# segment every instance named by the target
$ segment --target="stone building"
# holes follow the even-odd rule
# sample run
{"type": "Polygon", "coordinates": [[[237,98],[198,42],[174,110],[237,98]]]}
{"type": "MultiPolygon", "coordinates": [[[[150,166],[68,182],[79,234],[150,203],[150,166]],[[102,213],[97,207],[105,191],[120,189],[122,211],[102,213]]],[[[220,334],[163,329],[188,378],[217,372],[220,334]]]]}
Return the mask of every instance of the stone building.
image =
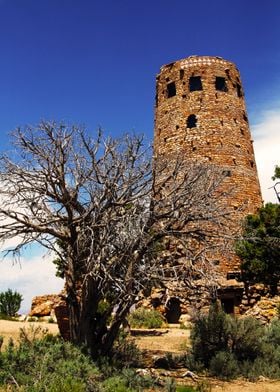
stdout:
{"type": "MultiPolygon", "coordinates": [[[[225,60],[219,57],[201,56],[193,56],[165,65],[161,68],[156,81],[155,133],[154,138],[154,152],[155,158],[161,156],[168,157],[179,153],[185,161],[212,164],[222,168],[227,176],[224,185],[226,189],[234,188],[234,192],[222,202],[226,203],[225,207],[229,207],[236,211],[233,218],[233,229],[240,230],[242,220],[247,214],[255,212],[262,205],[262,201],[254,155],[252,138],[250,132],[244,97],[244,93],[239,72],[234,63],[225,60]]],[[[231,313],[236,303],[236,292],[231,288],[232,280],[238,276],[240,260],[236,257],[226,258],[221,255],[219,262],[219,268],[227,283],[223,291],[225,308],[231,313]]]]}

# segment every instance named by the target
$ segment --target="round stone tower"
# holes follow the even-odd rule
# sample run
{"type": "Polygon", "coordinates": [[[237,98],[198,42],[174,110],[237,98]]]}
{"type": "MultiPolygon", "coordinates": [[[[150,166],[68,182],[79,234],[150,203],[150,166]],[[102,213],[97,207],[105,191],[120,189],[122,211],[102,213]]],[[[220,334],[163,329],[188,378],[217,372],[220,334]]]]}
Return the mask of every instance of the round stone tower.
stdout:
{"type": "MultiPolygon", "coordinates": [[[[252,140],[249,127],[244,98],[244,94],[239,72],[234,64],[219,57],[201,56],[193,56],[163,66],[157,78],[157,85],[155,118],[154,157],[163,156],[167,157],[179,153],[184,159],[193,162],[212,164],[221,167],[226,174],[225,187],[229,190],[233,188],[234,192],[223,201],[237,213],[233,215],[234,229],[240,230],[242,218],[248,214],[253,213],[262,205],[262,201],[254,155],[252,140]]],[[[220,267],[223,272],[230,273],[239,269],[239,261],[236,257],[231,261],[222,261],[220,267]]]]}

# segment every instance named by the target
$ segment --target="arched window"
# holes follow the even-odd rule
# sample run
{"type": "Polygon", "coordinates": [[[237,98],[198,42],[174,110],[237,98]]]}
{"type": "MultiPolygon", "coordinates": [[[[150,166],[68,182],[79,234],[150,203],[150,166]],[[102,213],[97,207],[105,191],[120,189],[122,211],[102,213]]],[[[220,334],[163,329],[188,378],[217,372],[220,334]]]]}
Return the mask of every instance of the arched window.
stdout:
{"type": "Polygon", "coordinates": [[[197,121],[196,115],[192,114],[188,116],[187,121],[187,125],[186,123],[187,128],[192,128],[196,127],[197,121]]]}

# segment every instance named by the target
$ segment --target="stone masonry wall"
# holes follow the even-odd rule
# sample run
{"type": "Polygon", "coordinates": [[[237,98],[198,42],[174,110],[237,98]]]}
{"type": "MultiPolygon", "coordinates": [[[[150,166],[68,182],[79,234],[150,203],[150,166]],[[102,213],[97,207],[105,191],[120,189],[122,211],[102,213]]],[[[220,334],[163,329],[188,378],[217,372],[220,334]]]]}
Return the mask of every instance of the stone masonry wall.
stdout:
{"type": "MultiPolygon", "coordinates": [[[[200,56],[191,56],[191,57],[163,66],[157,78],[157,86],[155,116],[154,157],[179,155],[185,160],[216,165],[223,168],[227,176],[223,186],[229,193],[221,203],[235,211],[233,218],[233,231],[240,231],[242,219],[249,213],[253,213],[261,206],[262,202],[253,149],[253,141],[251,137],[246,110],[242,85],[239,73],[236,67],[233,63],[218,57],[200,56]]],[[[238,258],[234,257],[230,259],[221,257],[220,268],[224,273],[238,270],[240,262],[238,258]]]]}

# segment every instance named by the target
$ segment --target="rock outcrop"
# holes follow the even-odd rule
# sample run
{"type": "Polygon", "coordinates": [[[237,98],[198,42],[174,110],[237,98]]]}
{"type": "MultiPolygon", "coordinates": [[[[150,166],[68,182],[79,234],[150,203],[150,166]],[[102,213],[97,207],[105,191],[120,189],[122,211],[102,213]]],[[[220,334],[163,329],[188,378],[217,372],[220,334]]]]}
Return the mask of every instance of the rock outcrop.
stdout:
{"type": "Polygon", "coordinates": [[[47,295],[37,296],[33,298],[31,306],[31,310],[29,314],[29,316],[41,317],[50,316],[54,315],[54,308],[59,304],[62,299],[60,295],[54,294],[51,294],[47,295]]]}

